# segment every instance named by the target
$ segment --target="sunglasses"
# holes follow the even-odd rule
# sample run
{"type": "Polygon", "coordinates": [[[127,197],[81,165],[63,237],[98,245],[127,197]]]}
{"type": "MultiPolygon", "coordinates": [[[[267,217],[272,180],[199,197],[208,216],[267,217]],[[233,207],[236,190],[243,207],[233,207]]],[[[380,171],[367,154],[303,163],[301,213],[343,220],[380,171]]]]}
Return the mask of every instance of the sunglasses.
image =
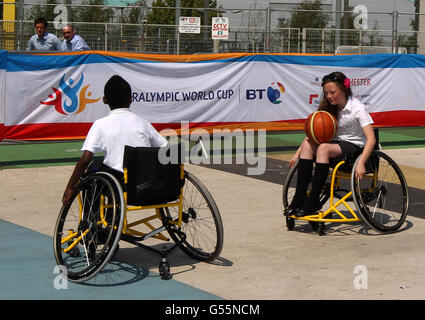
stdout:
{"type": "Polygon", "coordinates": [[[343,85],[346,89],[349,89],[351,84],[350,80],[347,76],[343,79],[340,78],[335,75],[335,74],[332,73],[327,75],[322,78],[322,88],[328,80],[334,82],[336,82],[343,85]]]}
{"type": "Polygon", "coordinates": [[[325,75],[322,79],[322,87],[326,81],[329,80],[333,82],[337,82],[341,83],[342,82],[341,79],[340,79],[334,74],[327,74],[329,75],[325,75]]]}

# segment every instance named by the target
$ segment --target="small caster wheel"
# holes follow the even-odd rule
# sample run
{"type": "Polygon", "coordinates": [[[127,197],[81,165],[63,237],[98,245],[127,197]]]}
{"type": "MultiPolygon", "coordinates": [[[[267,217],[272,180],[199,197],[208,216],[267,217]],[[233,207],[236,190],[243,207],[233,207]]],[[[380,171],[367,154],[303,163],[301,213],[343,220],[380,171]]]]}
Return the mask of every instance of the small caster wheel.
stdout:
{"type": "Polygon", "coordinates": [[[172,277],[170,273],[170,266],[168,262],[164,257],[160,262],[159,265],[159,273],[162,279],[164,280],[168,280],[172,278],[172,277]]]}
{"type": "Polygon", "coordinates": [[[294,229],[295,225],[295,220],[292,218],[286,217],[286,226],[289,231],[294,229]]]}
{"type": "Polygon", "coordinates": [[[317,231],[319,235],[320,236],[325,235],[326,231],[326,228],[323,222],[319,224],[317,231]]]}
{"type": "Polygon", "coordinates": [[[311,221],[309,222],[314,232],[318,232],[319,224],[320,223],[313,221],[311,221]]]}

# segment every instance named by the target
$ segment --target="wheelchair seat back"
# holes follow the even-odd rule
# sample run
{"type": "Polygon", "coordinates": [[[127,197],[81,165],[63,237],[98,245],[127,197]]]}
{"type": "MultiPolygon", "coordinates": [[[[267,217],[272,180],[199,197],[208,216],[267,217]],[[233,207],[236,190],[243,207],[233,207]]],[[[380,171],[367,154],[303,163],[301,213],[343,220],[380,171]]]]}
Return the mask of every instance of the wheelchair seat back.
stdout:
{"type": "Polygon", "coordinates": [[[163,204],[178,199],[185,179],[181,177],[181,164],[171,164],[173,163],[163,164],[159,161],[159,153],[161,148],[155,147],[135,147],[125,146],[123,167],[128,170],[128,179],[124,189],[127,191],[127,203],[130,205],[141,206],[146,205],[163,204]]]}

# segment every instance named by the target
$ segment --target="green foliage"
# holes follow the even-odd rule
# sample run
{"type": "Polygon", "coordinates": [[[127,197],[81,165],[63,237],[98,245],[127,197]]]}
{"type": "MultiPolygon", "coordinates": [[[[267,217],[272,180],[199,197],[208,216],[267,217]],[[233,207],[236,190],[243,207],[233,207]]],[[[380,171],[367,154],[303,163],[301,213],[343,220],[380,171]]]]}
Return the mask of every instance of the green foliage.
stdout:
{"type": "MultiPolygon", "coordinates": [[[[204,14],[202,10],[192,9],[191,8],[204,8],[204,0],[181,0],[181,7],[187,8],[189,9],[181,9],[181,16],[201,17],[201,25],[209,25],[211,21],[211,17],[217,17],[217,11],[213,10],[208,10],[208,17],[209,21],[205,22],[203,21],[204,17],[204,14]]],[[[175,25],[175,9],[160,9],[154,8],[148,15],[147,19],[149,24],[164,24],[175,25]]],[[[176,0],[156,0],[152,2],[152,7],[165,7],[176,8],[176,0]]],[[[218,9],[216,0],[209,0],[209,8],[218,9]]]]}
{"type": "Polygon", "coordinates": [[[133,7],[127,8],[123,11],[122,16],[119,20],[123,23],[135,24],[139,24],[143,23],[144,13],[146,5],[145,1],[138,1],[133,3],[128,3],[127,1],[127,6],[135,6],[133,7]]]}
{"type": "MultiPolygon", "coordinates": [[[[108,22],[112,20],[113,16],[113,10],[109,8],[101,8],[107,4],[105,0],[85,0],[80,3],[83,5],[99,5],[99,7],[75,7],[71,9],[71,15],[73,21],[84,22],[108,22]]],[[[27,19],[34,20],[35,18],[42,17],[49,21],[54,21],[55,16],[54,11],[55,6],[58,4],[58,0],[46,0],[44,3],[35,5],[30,9],[27,19]]]]}
{"type": "Polygon", "coordinates": [[[300,10],[292,12],[287,26],[293,28],[325,28],[330,20],[330,14],[326,12],[321,9],[321,0],[304,0],[297,6],[296,10],[300,10]],[[303,11],[302,10],[315,10],[315,12],[303,11]]]}
{"type": "Polygon", "coordinates": [[[88,6],[84,7],[76,7],[73,11],[72,16],[74,21],[83,22],[108,22],[112,21],[113,15],[113,10],[110,8],[100,7],[107,5],[105,0],[86,0],[82,2],[82,5],[100,5],[91,7],[88,6]]]}
{"type": "Polygon", "coordinates": [[[30,20],[34,20],[37,18],[44,18],[48,21],[53,21],[55,17],[54,10],[56,3],[57,5],[57,0],[46,0],[43,4],[37,5],[35,5],[30,9],[29,14],[27,18],[30,20]]]}

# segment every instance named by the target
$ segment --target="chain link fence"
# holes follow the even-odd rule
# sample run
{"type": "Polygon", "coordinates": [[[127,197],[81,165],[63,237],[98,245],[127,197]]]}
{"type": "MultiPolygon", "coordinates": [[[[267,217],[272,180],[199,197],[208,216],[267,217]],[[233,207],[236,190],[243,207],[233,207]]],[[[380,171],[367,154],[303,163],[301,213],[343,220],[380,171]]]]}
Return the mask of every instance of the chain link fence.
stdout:
{"type": "MultiPolygon", "coordinates": [[[[317,54],[394,52],[409,53],[419,53],[420,41],[421,36],[425,36],[424,32],[417,31],[418,22],[422,17],[416,13],[384,12],[368,12],[368,27],[356,28],[352,26],[357,14],[353,11],[270,10],[270,8],[254,9],[209,9],[211,16],[230,16],[229,37],[225,40],[213,40],[210,22],[201,26],[199,34],[178,33],[179,29],[175,22],[175,12],[177,8],[155,8],[144,6],[128,6],[124,7],[102,6],[26,3],[21,1],[14,3],[0,2],[1,7],[5,10],[3,4],[14,7],[15,20],[0,20],[0,49],[11,51],[25,51],[29,39],[34,33],[34,14],[41,12],[57,12],[49,21],[48,31],[56,35],[63,41],[62,28],[65,19],[57,19],[62,11],[54,9],[59,6],[67,8],[73,12],[74,18],[69,20],[79,35],[83,37],[92,50],[174,54],[224,53],[231,52],[264,53],[310,53],[317,54]],[[152,23],[154,10],[165,16],[172,12],[174,20],[168,24],[152,23]],[[327,21],[321,28],[311,27],[312,20],[323,14],[327,21]],[[290,26],[296,14],[304,18],[299,27],[290,26]],[[89,10],[95,10],[90,21],[86,22],[89,10]],[[102,14],[107,21],[92,22],[101,19],[102,14]]],[[[201,12],[202,8],[191,9],[201,12]]]]}

